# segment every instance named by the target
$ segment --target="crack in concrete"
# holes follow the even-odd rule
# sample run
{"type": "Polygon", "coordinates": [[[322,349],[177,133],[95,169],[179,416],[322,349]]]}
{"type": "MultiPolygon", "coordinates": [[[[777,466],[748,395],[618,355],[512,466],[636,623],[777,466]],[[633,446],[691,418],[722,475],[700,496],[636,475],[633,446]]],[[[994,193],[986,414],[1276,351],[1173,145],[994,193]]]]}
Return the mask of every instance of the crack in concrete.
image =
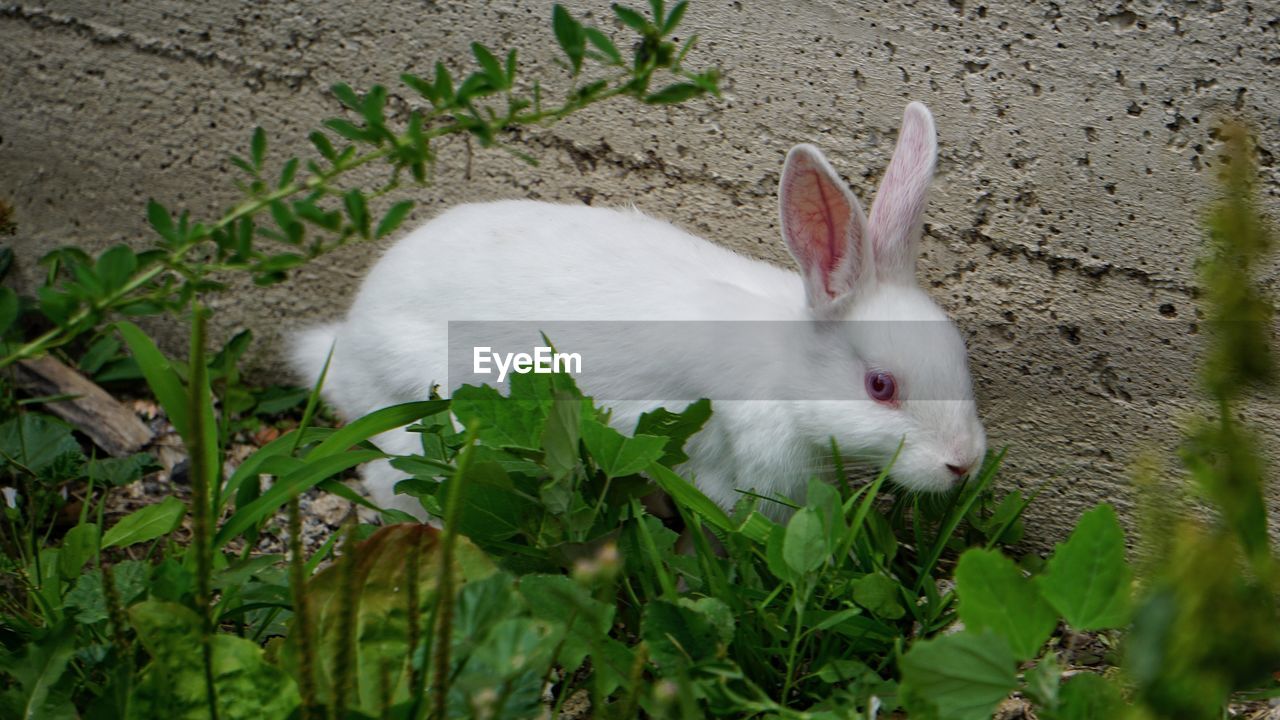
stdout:
{"type": "Polygon", "coordinates": [[[206,65],[216,65],[261,82],[267,80],[279,83],[295,90],[313,80],[309,71],[283,73],[266,65],[226,55],[216,51],[197,51],[172,41],[141,37],[122,29],[39,8],[30,8],[17,4],[0,5],[0,16],[24,21],[36,29],[54,27],[69,30],[99,45],[123,45],[139,53],[179,61],[193,61],[206,65]]]}
{"type": "Polygon", "coordinates": [[[1075,257],[1057,255],[1042,249],[1034,248],[1018,243],[1002,242],[976,229],[963,232],[966,237],[976,239],[994,252],[1008,257],[1021,256],[1029,261],[1044,264],[1055,274],[1063,270],[1068,270],[1088,279],[1096,280],[1113,275],[1134,281],[1145,287],[1180,293],[1190,299],[1195,299],[1200,295],[1197,287],[1157,276],[1145,270],[1105,262],[1089,264],[1075,257]]]}

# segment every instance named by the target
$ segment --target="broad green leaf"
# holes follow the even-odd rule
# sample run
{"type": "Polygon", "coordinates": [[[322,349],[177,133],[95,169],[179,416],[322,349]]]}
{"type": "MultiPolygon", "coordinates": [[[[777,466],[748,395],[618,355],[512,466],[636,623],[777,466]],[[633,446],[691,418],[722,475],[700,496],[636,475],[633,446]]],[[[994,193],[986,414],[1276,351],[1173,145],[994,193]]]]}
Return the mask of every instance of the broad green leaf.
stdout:
{"type": "Polygon", "coordinates": [[[1058,709],[1054,712],[1041,715],[1048,720],[1091,720],[1116,717],[1125,705],[1120,691],[1115,683],[1099,675],[1083,672],[1075,675],[1066,681],[1060,689],[1058,709]]]}
{"type": "Polygon", "coordinates": [[[642,414],[637,423],[634,434],[660,436],[666,438],[664,454],[658,461],[667,466],[676,466],[686,461],[689,457],[682,449],[690,437],[701,429],[710,417],[712,410],[711,401],[704,398],[688,405],[681,413],[674,413],[662,407],[642,414]]]}
{"type": "Polygon", "coordinates": [[[70,581],[75,579],[80,573],[86,563],[97,554],[100,535],[99,527],[93,523],[83,523],[77,525],[67,532],[63,539],[59,556],[59,570],[64,580],[70,581]]]}
{"type": "Polygon", "coordinates": [[[569,396],[560,396],[554,400],[549,410],[542,434],[541,444],[544,451],[544,463],[553,480],[561,480],[569,478],[580,464],[579,448],[581,420],[584,400],[569,396]]]}
{"type": "Polygon", "coordinates": [[[106,458],[91,460],[86,465],[86,475],[96,483],[106,484],[116,487],[123,486],[140,479],[146,471],[159,467],[153,457],[146,453],[140,453],[121,458],[106,458]]]}
{"type": "MultiPolygon", "coordinates": [[[[82,624],[92,624],[107,620],[109,616],[103,581],[103,570],[99,568],[80,575],[64,599],[64,607],[74,613],[75,620],[82,624]]],[[[127,560],[111,566],[112,577],[120,603],[126,608],[149,590],[149,564],[141,561],[127,560]]]]}
{"type": "Polygon", "coordinates": [[[853,600],[880,618],[895,620],[903,617],[906,611],[901,602],[899,582],[877,571],[866,575],[853,583],[853,600]]]}
{"type": "Polygon", "coordinates": [[[24,413],[0,425],[0,453],[39,475],[59,463],[82,458],[82,454],[69,426],[52,417],[38,413],[24,413]]]}
{"type": "Polygon", "coordinates": [[[819,512],[813,508],[805,507],[796,512],[787,524],[782,549],[783,560],[792,571],[798,575],[803,575],[818,569],[828,559],[829,551],[826,534],[819,512]]]}
{"type": "Polygon", "coordinates": [[[115,325],[129,347],[151,390],[161,405],[180,436],[186,439],[190,439],[190,409],[186,391],[180,378],[168,359],[162,354],[151,338],[133,323],[122,321],[115,325]]]}
{"type": "Polygon", "coordinates": [[[1072,627],[1078,630],[1118,628],[1126,624],[1130,619],[1132,570],[1125,560],[1124,535],[1113,506],[1102,504],[1084,514],[1066,543],[1058,544],[1043,573],[1036,581],[1042,594],[1072,627]]]}
{"type": "Polygon", "coordinates": [[[56,689],[76,649],[75,636],[69,623],[62,623],[33,638],[26,640],[21,653],[10,657],[0,657],[0,669],[10,674],[17,685],[0,695],[0,710],[15,720],[73,720],[78,717],[70,698],[56,689]]]}
{"type": "Polygon", "coordinates": [[[480,440],[486,444],[496,447],[510,447],[537,450],[551,399],[533,398],[525,396],[504,397],[496,389],[487,386],[463,386],[452,394],[452,410],[457,417],[468,430],[478,424],[480,428],[480,440]]]}
{"type": "Polygon", "coordinates": [[[991,633],[978,634],[964,631],[916,642],[900,661],[903,689],[910,689],[908,710],[927,716],[930,712],[940,720],[990,720],[998,704],[1017,688],[1016,660],[1003,639],[991,633]]]}
{"type": "MultiPolygon", "coordinates": [[[[193,610],[175,603],[148,601],[129,608],[129,616],[152,661],[141,670],[141,676],[130,697],[128,718],[172,718],[176,720],[204,720],[210,713],[204,668],[200,653],[201,620],[193,610]]],[[[294,681],[279,668],[267,662],[258,643],[225,633],[217,633],[211,637],[212,671],[219,718],[226,720],[255,720],[268,717],[288,717],[300,704],[299,694],[294,681]]]]}
{"type": "MultiPolygon", "coordinates": [[[[485,635],[468,638],[469,655],[451,688],[469,698],[482,697],[493,692],[494,687],[502,687],[502,692],[485,709],[493,713],[492,718],[539,718],[546,712],[543,700],[543,677],[558,645],[553,627],[547,622],[525,617],[511,617],[501,621],[485,635]]],[[[451,717],[462,717],[455,709],[451,717]]]]}
{"type": "Polygon", "coordinates": [[[1055,653],[1049,652],[1037,662],[1034,668],[1024,673],[1026,687],[1023,692],[1037,703],[1037,708],[1043,715],[1058,708],[1062,668],[1059,664],[1055,653]]]}
{"type": "Polygon", "coordinates": [[[673,603],[663,599],[646,604],[641,625],[641,635],[648,645],[652,659],[663,672],[672,673],[680,667],[723,656],[728,642],[732,637],[732,625],[724,625],[726,608],[723,604],[702,606],[689,602],[673,603]]]}
{"type": "Polygon", "coordinates": [[[994,550],[972,549],[963,554],[955,571],[960,617],[968,629],[977,632],[989,629],[1004,638],[1019,661],[1035,658],[1057,625],[1057,613],[1043,598],[1035,585],[1009,558],[994,550]]]}
{"type": "MultiPolygon", "coordinates": [[[[460,532],[478,543],[506,540],[519,532],[529,519],[537,516],[538,508],[532,499],[517,491],[507,474],[498,463],[486,461],[476,461],[468,468],[464,484],[461,513],[458,526],[460,532]]],[[[443,495],[440,500],[442,506],[456,486],[454,477],[444,480],[443,495]]]]}
{"type": "Polygon", "coordinates": [[[639,473],[663,456],[667,440],[661,437],[642,435],[628,438],[612,428],[590,417],[583,417],[581,424],[582,440],[600,469],[610,478],[620,477],[639,473]]]}
{"type": "Polygon", "coordinates": [[[102,549],[118,546],[123,547],[155,539],[173,531],[186,513],[186,505],[174,496],[168,496],[158,503],[146,506],[124,517],[107,531],[102,538],[102,549]]]}
{"type": "Polygon", "coordinates": [[[562,635],[564,644],[559,661],[567,670],[576,671],[592,650],[606,640],[614,619],[615,607],[593,598],[587,589],[570,578],[562,575],[527,575],[519,579],[519,592],[527,603],[534,617],[553,623],[562,635]]]}
{"type": "Polygon", "coordinates": [[[137,257],[130,247],[122,245],[117,245],[102,253],[96,263],[95,272],[105,291],[110,292],[119,289],[126,283],[137,268],[137,257]]]}
{"type": "MultiPolygon", "coordinates": [[[[408,523],[382,527],[356,546],[349,584],[344,577],[348,569],[340,560],[307,580],[308,616],[313,633],[312,660],[320,702],[331,702],[343,634],[343,594],[349,595],[355,625],[350,682],[351,709],[378,717],[385,698],[393,704],[406,701],[410,692],[406,660],[414,654],[408,646],[409,612],[407,587],[410,576],[409,558],[417,557],[418,606],[414,609],[424,641],[431,636],[430,622],[437,599],[436,587],[440,576],[439,531],[426,524],[408,523]]],[[[458,538],[455,550],[455,581],[460,584],[490,577],[496,571],[489,559],[466,538],[458,538]]],[[[302,668],[297,632],[289,632],[280,650],[280,665],[297,679],[302,668]]]]}

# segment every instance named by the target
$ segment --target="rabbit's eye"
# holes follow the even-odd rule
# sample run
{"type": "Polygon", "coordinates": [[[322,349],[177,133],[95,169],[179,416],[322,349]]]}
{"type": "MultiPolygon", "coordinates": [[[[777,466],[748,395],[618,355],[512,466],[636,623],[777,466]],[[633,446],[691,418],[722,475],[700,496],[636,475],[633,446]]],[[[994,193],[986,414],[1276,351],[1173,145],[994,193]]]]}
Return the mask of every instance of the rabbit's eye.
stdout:
{"type": "Polygon", "coordinates": [[[889,404],[896,404],[897,396],[897,385],[894,377],[890,372],[879,370],[870,370],[865,377],[865,386],[869,396],[878,402],[889,404]]]}

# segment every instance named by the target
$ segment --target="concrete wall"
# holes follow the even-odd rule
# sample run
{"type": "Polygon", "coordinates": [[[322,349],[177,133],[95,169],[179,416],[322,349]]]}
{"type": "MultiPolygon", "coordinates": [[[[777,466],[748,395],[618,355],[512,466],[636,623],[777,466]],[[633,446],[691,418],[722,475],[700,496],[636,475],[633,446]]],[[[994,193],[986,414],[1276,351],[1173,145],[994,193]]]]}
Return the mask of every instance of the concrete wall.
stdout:
{"type": "MultiPolygon", "coordinates": [[[[1010,446],[1005,483],[1030,487],[1049,481],[1029,525],[1041,541],[1056,538],[1086,505],[1104,498],[1129,507],[1129,466],[1140,451],[1168,454],[1198,399],[1194,356],[1200,345],[1195,290],[1200,216],[1210,195],[1219,146],[1211,130],[1222,116],[1239,115],[1258,129],[1264,200],[1273,217],[1280,216],[1280,4],[1269,2],[979,2],[694,0],[685,24],[702,38],[692,64],[719,63],[726,79],[726,99],[669,109],[613,103],[531,136],[531,149],[544,163],[535,170],[500,153],[476,154],[467,178],[463,144],[445,143],[434,186],[417,191],[416,221],[462,200],[514,197],[636,205],[720,242],[777,262],[788,261],[778,238],[775,191],[781,160],[791,144],[807,140],[823,147],[866,204],[887,161],[904,104],[914,98],[932,107],[940,132],[941,159],[924,242],[923,280],[969,334],[979,395],[993,445],[1010,446]]],[[[148,195],[206,216],[235,199],[227,152],[244,147],[254,124],[297,152],[307,131],[339,109],[324,88],[339,80],[361,88],[447,57],[464,58],[469,40],[520,49],[529,76],[562,77],[551,63],[550,2],[293,2],[48,0],[0,3],[0,195],[13,201],[20,230],[16,242],[25,278],[34,277],[33,257],[57,245],[147,241],[143,210],[148,195]]],[[[305,269],[287,284],[264,292],[243,288],[218,300],[220,328],[256,327],[261,367],[271,369],[280,329],[338,314],[377,248],[356,246],[305,269]]],[[[1280,409],[1261,400],[1248,413],[1266,427],[1269,447],[1280,441],[1280,409]]],[[[574,13],[600,18],[608,12],[605,0],[570,0],[574,13]]]]}

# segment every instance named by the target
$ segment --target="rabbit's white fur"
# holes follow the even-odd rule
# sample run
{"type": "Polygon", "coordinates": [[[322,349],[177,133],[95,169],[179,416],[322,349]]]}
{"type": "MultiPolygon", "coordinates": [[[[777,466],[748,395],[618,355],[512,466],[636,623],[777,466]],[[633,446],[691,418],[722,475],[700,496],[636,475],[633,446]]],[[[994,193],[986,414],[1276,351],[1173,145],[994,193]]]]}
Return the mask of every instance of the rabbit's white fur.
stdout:
{"type": "MultiPolygon", "coordinates": [[[[913,277],[924,202],[937,150],[932,118],[922,104],[907,107],[897,149],[868,222],[855,199],[815,147],[800,145],[789,153],[779,192],[784,236],[804,275],[747,258],[636,211],[519,201],[463,205],[447,211],[395,244],[370,271],[344,321],[311,329],[293,338],[294,368],[309,382],[317,377],[331,346],[334,351],[323,394],[349,420],[392,404],[424,398],[447,375],[447,321],[720,320],[808,321],[815,320],[894,321],[840,323],[840,333],[812,333],[810,344],[776,349],[790,355],[775,362],[788,372],[765,375],[735,366],[734,358],[677,348],[652,351],[661,338],[644,338],[649,353],[610,344],[579,353],[632,353],[621,376],[597,382],[652,387],[652,397],[698,398],[741,378],[776,386],[755,389],[775,398],[812,396],[814,388],[831,388],[831,400],[726,400],[713,403],[713,417],[686,447],[690,459],[681,469],[721,506],[732,506],[743,490],[799,498],[809,478],[831,471],[829,437],[848,455],[885,463],[902,444],[891,478],[910,489],[936,490],[951,486],[960,471],[975,468],[985,452],[985,436],[973,402],[963,340],[944,314],[915,283],[913,277]],[[870,369],[892,371],[901,391],[898,403],[873,402],[862,387],[870,369]]],[[[393,493],[400,475],[384,461],[365,467],[364,480],[376,503],[423,514],[416,501],[393,493]]],[[[410,454],[418,450],[418,436],[398,429],[374,439],[389,454],[410,454]]],[[[661,403],[618,402],[612,421],[622,430],[631,432],[638,414],[661,403]]],[[[607,398],[607,387],[586,386],[584,392],[607,398]]]]}

